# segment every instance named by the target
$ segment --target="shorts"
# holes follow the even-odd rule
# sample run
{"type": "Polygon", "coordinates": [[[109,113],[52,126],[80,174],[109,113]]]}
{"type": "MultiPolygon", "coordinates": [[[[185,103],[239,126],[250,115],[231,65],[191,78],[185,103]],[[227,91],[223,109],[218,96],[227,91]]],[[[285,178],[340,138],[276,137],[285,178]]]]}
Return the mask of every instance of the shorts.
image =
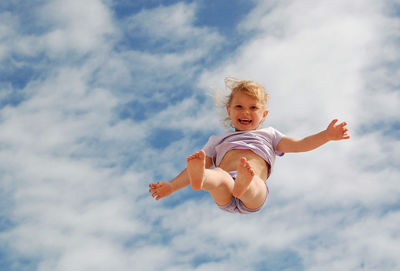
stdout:
{"type": "MultiPolygon", "coordinates": [[[[260,211],[264,204],[258,208],[256,209],[251,209],[247,208],[239,198],[233,197],[232,196],[232,200],[227,205],[221,206],[218,205],[220,209],[221,209],[227,212],[234,213],[247,214],[254,213],[260,211]]],[[[237,172],[236,171],[230,171],[232,172],[228,172],[235,181],[237,174],[237,172]]],[[[266,195],[268,198],[269,190],[267,185],[265,181],[266,191],[266,195]]]]}

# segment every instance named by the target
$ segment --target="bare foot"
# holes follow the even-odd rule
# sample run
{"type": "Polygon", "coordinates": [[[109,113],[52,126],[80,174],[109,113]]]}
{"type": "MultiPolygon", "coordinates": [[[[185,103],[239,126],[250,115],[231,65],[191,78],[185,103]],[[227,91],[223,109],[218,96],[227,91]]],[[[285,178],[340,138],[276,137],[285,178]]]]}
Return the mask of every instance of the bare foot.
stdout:
{"type": "Polygon", "coordinates": [[[235,183],[232,194],[234,197],[238,197],[242,196],[244,192],[246,192],[255,175],[255,173],[253,169],[249,163],[246,158],[242,157],[239,165],[237,171],[238,172],[237,177],[235,181],[235,183]]]}
{"type": "Polygon", "coordinates": [[[202,149],[201,151],[195,153],[190,156],[187,157],[187,170],[191,185],[194,190],[198,190],[202,189],[203,181],[204,181],[205,159],[205,153],[202,149]]]}

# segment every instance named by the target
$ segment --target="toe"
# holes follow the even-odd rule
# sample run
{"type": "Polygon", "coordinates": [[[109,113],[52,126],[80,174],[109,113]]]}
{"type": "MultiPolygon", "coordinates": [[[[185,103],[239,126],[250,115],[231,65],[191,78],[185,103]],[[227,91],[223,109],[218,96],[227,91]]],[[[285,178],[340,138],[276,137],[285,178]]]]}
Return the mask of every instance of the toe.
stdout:
{"type": "Polygon", "coordinates": [[[205,158],[205,153],[202,149],[199,153],[199,158],[205,158]]]}

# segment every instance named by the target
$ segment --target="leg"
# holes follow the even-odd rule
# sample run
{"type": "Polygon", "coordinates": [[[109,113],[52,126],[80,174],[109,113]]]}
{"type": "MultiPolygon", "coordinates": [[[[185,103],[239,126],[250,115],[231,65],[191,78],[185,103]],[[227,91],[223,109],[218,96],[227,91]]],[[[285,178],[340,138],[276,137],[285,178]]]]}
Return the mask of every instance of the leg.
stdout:
{"type": "Polygon", "coordinates": [[[232,197],[232,190],[234,186],[234,181],[230,175],[225,171],[220,168],[209,169],[205,169],[205,154],[203,150],[199,151],[201,152],[197,152],[187,158],[187,170],[189,178],[191,185],[194,190],[199,190],[201,189],[210,193],[215,202],[219,205],[226,205],[231,201],[232,197]]]}
{"type": "Polygon", "coordinates": [[[267,194],[264,181],[258,176],[255,173],[249,162],[243,156],[237,170],[238,173],[232,194],[236,197],[240,199],[247,208],[252,209],[256,209],[263,205],[266,199],[267,194]]]}

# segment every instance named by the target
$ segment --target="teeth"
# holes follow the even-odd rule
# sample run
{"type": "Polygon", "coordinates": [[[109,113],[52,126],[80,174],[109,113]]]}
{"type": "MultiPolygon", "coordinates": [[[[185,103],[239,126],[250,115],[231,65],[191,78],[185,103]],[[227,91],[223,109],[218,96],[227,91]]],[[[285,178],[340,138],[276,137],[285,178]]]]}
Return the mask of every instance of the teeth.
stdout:
{"type": "Polygon", "coordinates": [[[250,124],[251,120],[247,119],[239,119],[240,122],[249,122],[250,124]]]}

